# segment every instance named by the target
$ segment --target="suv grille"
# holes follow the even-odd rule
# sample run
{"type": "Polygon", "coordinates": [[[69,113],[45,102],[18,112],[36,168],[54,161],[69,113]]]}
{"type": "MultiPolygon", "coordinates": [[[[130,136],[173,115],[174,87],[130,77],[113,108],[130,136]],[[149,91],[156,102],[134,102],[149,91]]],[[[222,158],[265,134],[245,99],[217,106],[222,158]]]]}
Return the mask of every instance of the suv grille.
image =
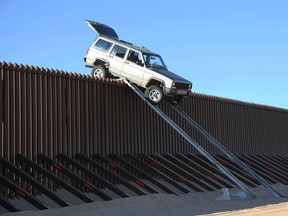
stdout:
{"type": "Polygon", "coordinates": [[[175,83],[176,90],[177,89],[189,89],[190,84],[184,83],[175,83]]]}

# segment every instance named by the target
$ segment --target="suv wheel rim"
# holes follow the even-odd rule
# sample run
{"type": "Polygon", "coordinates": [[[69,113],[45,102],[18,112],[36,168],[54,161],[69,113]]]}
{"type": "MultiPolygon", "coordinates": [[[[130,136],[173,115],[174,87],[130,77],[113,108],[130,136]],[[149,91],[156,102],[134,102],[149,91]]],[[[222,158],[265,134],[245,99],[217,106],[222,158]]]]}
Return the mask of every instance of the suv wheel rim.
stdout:
{"type": "Polygon", "coordinates": [[[98,68],[98,70],[97,68],[94,72],[94,76],[100,78],[104,77],[103,76],[103,71],[102,70],[98,68]]]}
{"type": "Polygon", "coordinates": [[[159,91],[154,89],[155,90],[151,90],[149,93],[149,97],[152,101],[156,102],[160,99],[161,95],[159,91]]]}

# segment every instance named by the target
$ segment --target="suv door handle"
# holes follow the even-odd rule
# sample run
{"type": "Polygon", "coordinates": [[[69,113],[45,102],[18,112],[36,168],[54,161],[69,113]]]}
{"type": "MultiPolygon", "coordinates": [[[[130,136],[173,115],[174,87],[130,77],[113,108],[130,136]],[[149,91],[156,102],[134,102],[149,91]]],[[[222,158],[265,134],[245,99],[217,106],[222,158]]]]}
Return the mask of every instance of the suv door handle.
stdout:
{"type": "Polygon", "coordinates": [[[129,62],[125,61],[126,64],[129,64],[129,62]]]}
{"type": "Polygon", "coordinates": [[[113,55],[109,55],[110,58],[114,58],[113,55]]]}

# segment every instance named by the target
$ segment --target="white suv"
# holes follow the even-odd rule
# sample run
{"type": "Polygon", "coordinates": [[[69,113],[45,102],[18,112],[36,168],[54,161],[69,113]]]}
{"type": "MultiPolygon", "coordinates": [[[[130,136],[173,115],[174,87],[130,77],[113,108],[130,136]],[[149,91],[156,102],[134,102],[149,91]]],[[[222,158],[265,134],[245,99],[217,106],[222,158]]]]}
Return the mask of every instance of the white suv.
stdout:
{"type": "Polygon", "coordinates": [[[96,38],[91,47],[87,51],[84,60],[86,63],[86,67],[91,67],[92,69],[91,75],[101,78],[114,77],[118,77],[126,79],[136,84],[140,87],[145,89],[145,96],[150,102],[156,104],[161,102],[164,97],[170,102],[174,104],[177,104],[181,102],[184,96],[187,96],[191,93],[192,83],[181,77],[180,76],[169,71],[160,55],[150,51],[144,47],[140,47],[119,39],[115,31],[111,27],[94,21],[86,20],[88,24],[97,34],[96,38]]]}

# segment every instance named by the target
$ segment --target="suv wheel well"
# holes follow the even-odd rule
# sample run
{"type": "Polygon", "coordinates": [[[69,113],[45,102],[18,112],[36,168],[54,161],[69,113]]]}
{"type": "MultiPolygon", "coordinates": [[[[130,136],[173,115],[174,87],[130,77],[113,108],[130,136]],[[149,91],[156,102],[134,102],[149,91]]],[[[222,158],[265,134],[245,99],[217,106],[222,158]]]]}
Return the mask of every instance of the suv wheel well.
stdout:
{"type": "Polygon", "coordinates": [[[151,80],[147,83],[146,87],[148,88],[149,86],[156,85],[160,86],[162,88],[163,87],[163,83],[157,80],[151,80]]]}
{"type": "Polygon", "coordinates": [[[97,59],[96,59],[94,63],[95,66],[100,65],[106,68],[106,65],[107,63],[101,60],[97,59]]]}

